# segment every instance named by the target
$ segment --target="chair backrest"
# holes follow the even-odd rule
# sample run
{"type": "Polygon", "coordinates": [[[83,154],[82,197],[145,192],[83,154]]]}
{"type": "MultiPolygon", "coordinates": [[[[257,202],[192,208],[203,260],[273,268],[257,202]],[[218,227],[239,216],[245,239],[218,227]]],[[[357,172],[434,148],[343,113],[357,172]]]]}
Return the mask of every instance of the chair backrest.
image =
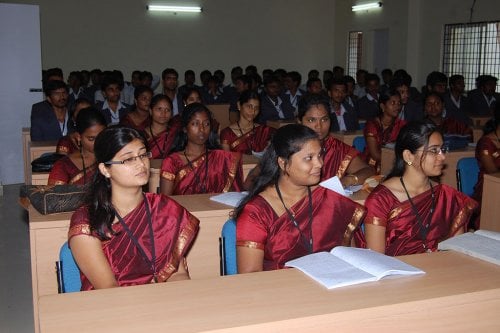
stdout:
{"type": "Polygon", "coordinates": [[[358,136],[353,139],[353,147],[357,149],[358,151],[363,152],[364,152],[366,145],[366,141],[364,137],[365,136],[358,136]]]}
{"type": "Polygon", "coordinates": [[[81,290],[81,286],[80,271],[74,259],[70,249],[66,241],[62,246],[60,250],[59,260],[60,260],[57,264],[58,276],[59,292],[62,293],[76,292],[81,290]]]}
{"type": "Polygon", "coordinates": [[[237,274],[236,242],[236,221],[233,219],[229,219],[224,225],[221,232],[221,244],[220,248],[221,258],[221,275],[230,275],[237,274]]]}
{"type": "Polygon", "coordinates": [[[462,192],[470,196],[474,193],[474,187],[477,183],[479,171],[479,166],[477,161],[475,157],[460,158],[457,163],[456,173],[457,179],[457,189],[462,192]]]}

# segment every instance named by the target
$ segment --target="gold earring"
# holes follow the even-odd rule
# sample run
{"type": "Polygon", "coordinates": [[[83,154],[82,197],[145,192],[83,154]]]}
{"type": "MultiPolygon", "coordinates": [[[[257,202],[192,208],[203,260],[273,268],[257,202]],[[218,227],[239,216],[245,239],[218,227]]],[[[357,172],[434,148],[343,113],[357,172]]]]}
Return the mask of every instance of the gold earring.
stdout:
{"type": "Polygon", "coordinates": [[[413,164],[411,163],[413,162],[409,161],[407,162],[408,166],[411,166],[413,164]]]}

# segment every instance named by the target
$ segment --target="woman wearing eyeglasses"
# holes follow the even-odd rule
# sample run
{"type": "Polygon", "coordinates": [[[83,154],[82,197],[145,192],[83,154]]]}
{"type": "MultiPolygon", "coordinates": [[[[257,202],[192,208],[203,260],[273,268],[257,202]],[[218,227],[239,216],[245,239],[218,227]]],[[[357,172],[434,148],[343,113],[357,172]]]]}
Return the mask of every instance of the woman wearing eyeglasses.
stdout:
{"type": "Polygon", "coordinates": [[[259,113],[260,103],[259,95],[255,91],[248,90],[243,92],[240,96],[237,104],[239,112],[239,120],[221,131],[220,136],[222,148],[227,151],[232,151],[239,152],[250,155],[254,152],[262,152],[268,145],[271,137],[276,129],[264,125],[260,125],[253,122],[259,113]]]}
{"type": "Polygon", "coordinates": [[[242,174],[241,153],[229,152],[220,149],[216,133],[212,131],[212,114],[203,104],[194,103],[185,107],[181,116],[181,124],[182,128],[176,138],[174,151],[162,161],[160,185],[161,193],[168,195],[177,195],[207,193],[220,193],[230,191],[242,191],[242,174]]]}
{"type": "Polygon", "coordinates": [[[432,179],[441,175],[445,160],[445,151],[443,147],[443,137],[434,125],[422,122],[411,122],[401,129],[395,145],[395,163],[392,170],[384,182],[375,188],[366,200],[365,205],[368,211],[365,221],[365,230],[367,247],[379,252],[394,256],[436,251],[438,243],[447,238],[455,236],[464,232],[473,211],[477,208],[478,204],[466,195],[446,185],[437,183],[432,179]]]}
{"type": "Polygon", "coordinates": [[[134,129],[113,126],[106,129],[96,138],[95,153],[99,171],[89,191],[87,203],[76,211],[72,216],[68,236],[70,248],[82,274],[82,290],[96,289],[179,280],[189,278],[185,256],[197,233],[199,221],[185,209],[174,201],[163,195],[142,192],[142,188],[149,180],[149,159],[151,155],[146,149],[144,138],[134,129]]]}

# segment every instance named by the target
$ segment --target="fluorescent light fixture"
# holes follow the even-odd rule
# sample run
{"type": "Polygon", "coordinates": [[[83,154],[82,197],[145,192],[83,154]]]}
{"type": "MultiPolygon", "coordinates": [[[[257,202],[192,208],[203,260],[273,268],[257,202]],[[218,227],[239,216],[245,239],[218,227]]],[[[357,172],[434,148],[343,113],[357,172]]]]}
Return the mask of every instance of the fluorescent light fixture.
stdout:
{"type": "Polygon", "coordinates": [[[149,5],[148,4],[147,9],[151,11],[157,11],[178,12],[183,12],[198,13],[202,11],[202,8],[198,6],[177,6],[157,5],[149,5]]]}
{"type": "Polygon", "coordinates": [[[352,6],[352,11],[359,11],[372,9],[382,7],[382,2],[371,2],[373,3],[369,3],[358,5],[356,5],[352,6]]]}

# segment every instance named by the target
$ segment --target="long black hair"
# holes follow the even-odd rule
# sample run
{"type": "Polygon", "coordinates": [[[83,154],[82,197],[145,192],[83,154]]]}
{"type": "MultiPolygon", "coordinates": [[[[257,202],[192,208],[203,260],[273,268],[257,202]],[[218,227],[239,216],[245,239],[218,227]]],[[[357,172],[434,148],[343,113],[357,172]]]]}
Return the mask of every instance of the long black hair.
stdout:
{"type": "Polygon", "coordinates": [[[234,217],[237,218],[243,209],[246,203],[269,186],[277,183],[281,174],[277,158],[281,158],[288,162],[292,155],[300,151],[305,143],[310,140],[319,140],[317,134],[311,129],[303,125],[297,124],[289,124],[278,129],[272,138],[268,147],[259,163],[260,173],[250,189],[248,194],[234,211],[234,217]]]}
{"type": "Polygon", "coordinates": [[[102,113],[94,107],[88,107],[79,111],[75,121],[75,128],[78,133],[82,134],[89,128],[95,125],[101,125],[106,127],[107,123],[102,113]]]}
{"type": "MultiPolygon", "coordinates": [[[[88,206],[89,216],[89,223],[92,231],[95,231],[102,240],[106,240],[110,238],[110,234],[114,234],[112,226],[115,216],[115,210],[111,201],[111,184],[109,179],[107,178],[98,170],[95,174],[94,181],[88,189],[86,202],[88,206]]],[[[137,131],[133,129],[116,125],[118,126],[111,126],[103,130],[96,138],[94,145],[94,152],[96,160],[96,164],[105,163],[113,159],[116,154],[124,147],[135,139],[138,139],[145,144],[143,136],[137,131]]]]}
{"type": "Polygon", "coordinates": [[[206,113],[209,121],[211,125],[211,129],[206,144],[207,149],[220,149],[221,147],[218,140],[218,135],[214,131],[212,125],[214,123],[213,119],[213,115],[207,107],[200,103],[192,103],[184,108],[181,115],[181,125],[182,129],[178,131],[174,142],[172,151],[175,152],[184,150],[187,145],[188,141],[187,133],[185,131],[193,117],[197,113],[206,113]]]}
{"type": "Polygon", "coordinates": [[[433,123],[424,121],[415,121],[407,124],[400,130],[395,145],[395,161],[392,169],[386,178],[387,179],[394,177],[401,177],[404,173],[406,165],[403,155],[404,150],[408,150],[413,154],[415,154],[417,150],[423,148],[424,152],[421,162],[425,156],[425,152],[428,147],[430,137],[434,132],[440,133],[436,126],[433,123]]]}

